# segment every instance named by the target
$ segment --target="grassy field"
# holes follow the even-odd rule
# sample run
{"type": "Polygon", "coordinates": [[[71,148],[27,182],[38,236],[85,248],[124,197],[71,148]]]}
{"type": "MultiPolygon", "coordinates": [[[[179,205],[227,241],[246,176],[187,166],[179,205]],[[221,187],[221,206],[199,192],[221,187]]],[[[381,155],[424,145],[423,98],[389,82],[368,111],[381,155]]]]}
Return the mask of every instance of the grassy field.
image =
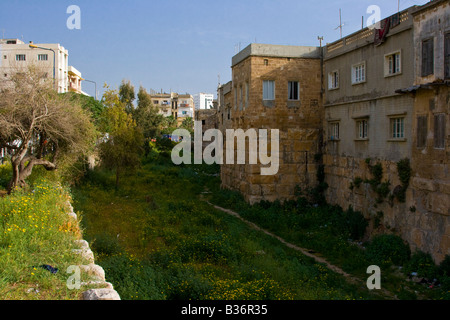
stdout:
{"type": "Polygon", "coordinates": [[[217,168],[197,166],[179,168],[164,164],[148,163],[136,172],[127,176],[117,192],[113,188],[113,177],[110,173],[100,170],[92,172],[73,192],[76,210],[81,213],[85,237],[97,254],[96,262],[105,269],[108,281],[112,283],[123,299],[267,299],[271,300],[312,299],[369,299],[375,297],[368,290],[348,284],[343,277],[329,270],[324,266],[284,245],[263,233],[251,229],[239,220],[213,208],[198,198],[205,188],[218,190],[219,179],[213,175],[217,168]]]}

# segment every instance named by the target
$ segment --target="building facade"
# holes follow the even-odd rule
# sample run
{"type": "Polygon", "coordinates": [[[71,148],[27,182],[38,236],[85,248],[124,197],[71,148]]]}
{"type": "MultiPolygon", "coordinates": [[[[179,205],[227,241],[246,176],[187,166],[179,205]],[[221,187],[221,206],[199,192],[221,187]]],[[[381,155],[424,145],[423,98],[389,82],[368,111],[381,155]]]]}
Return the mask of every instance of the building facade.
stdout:
{"type": "Polygon", "coordinates": [[[186,117],[194,118],[195,109],[194,108],[194,100],[191,94],[165,93],[158,93],[152,92],[151,96],[152,104],[159,109],[159,113],[167,117],[172,116],[177,120],[178,125],[180,125],[186,117]]]}
{"type": "Polygon", "coordinates": [[[315,184],[316,168],[313,159],[318,152],[322,123],[322,109],[320,103],[321,88],[320,49],[315,47],[302,47],[256,44],[251,44],[232,58],[232,82],[218,89],[219,127],[223,130],[230,129],[248,131],[248,129],[267,129],[270,136],[271,129],[279,129],[279,153],[271,154],[279,160],[278,172],[274,175],[261,175],[264,166],[259,159],[256,164],[250,164],[248,147],[251,139],[246,142],[246,164],[232,164],[226,163],[221,166],[222,187],[240,191],[251,204],[262,200],[291,199],[295,196],[295,185],[309,186],[315,184]]]}
{"type": "Polygon", "coordinates": [[[50,79],[54,79],[54,85],[56,90],[60,93],[69,92],[69,77],[68,50],[58,44],[35,44],[31,42],[27,44],[18,39],[0,39],[0,51],[1,59],[0,66],[0,79],[6,82],[13,73],[19,72],[31,66],[35,66],[42,72],[44,76],[50,79]]]}
{"type": "Polygon", "coordinates": [[[214,109],[213,103],[214,101],[214,96],[213,94],[203,93],[198,93],[193,96],[195,108],[195,110],[214,109]]]}
{"type": "Polygon", "coordinates": [[[232,58],[232,80],[218,88],[217,124],[223,133],[228,129],[280,129],[280,168],[276,175],[263,177],[260,173],[261,165],[222,164],[221,169],[222,187],[240,191],[248,202],[286,200],[294,197],[296,185],[305,190],[317,185],[316,175],[318,164],[314,158],[321,154],[327,188],[324,193],[327,202],[346,209],[350,206],[359,211],[370,221],[366,237],[379,233],[394,233],[400,235],[411,247],[431,254],[438,264],[450,251],[450,174],[448,167],[450,156],[450,92],[450,6],[448,0],[434,0],[422,6],[414,6],[383,19],[378,29],[373,27],[365,28],[321,48],[279,46],[252,44],[232,58]]]}

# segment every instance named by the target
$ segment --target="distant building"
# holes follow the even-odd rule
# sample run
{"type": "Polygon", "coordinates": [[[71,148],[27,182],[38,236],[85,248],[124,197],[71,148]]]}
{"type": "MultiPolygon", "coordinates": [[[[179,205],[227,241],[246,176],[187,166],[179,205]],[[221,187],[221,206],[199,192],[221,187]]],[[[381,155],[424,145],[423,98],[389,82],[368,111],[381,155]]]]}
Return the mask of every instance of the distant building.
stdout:
{"type": "Polygon", "coordinates": [[[69,66],[68,73],[69,83],[68,83],[70,92],[74,92],[79,94],[88,95],[88,94],[82,91],[82,83],[83,79],[81,74],[77,69],[72,66],[69,66]]]}
{"type": "Polygon", "coordinates": [[[194,118],[194,101],[192,95],[188,94],[168,93],[157,93],[153,92],[150,94],[151,100],[153,105],[159,109],[159,113],[164,115],[166,117],[173,116],[178,122],[179,126],[186,117],[194,118]]]}
{"type": "Polygon", "coordinates": [[[214,100],[214,96],[213,94],[203,93],[198,93],[193,96],[194,100],[195,110],[213,109],[214,107],[214,103],[213,105],[214,100]]]}
{"type": "MultiPolygon", "coordinates": [[[[67,50],[59,44],[35,44],[31,42],[27,44],[18,39],[0,39],[0,80],[7,81],[12,74],[33,65],[41,69],[45,77],[52,79],[54,74],[55,89],[60,93],[64,93],[70,91],[69,78],[69,67],[68,60],[69,54],[67,50]]],[[[81,92],[81,81],[76,84],[77,91],[81,92]]],[[[73,81],[72,85],[76,85],[73,81]]],[[[79,72],[75,75],[78,76],[79,72]]]]}

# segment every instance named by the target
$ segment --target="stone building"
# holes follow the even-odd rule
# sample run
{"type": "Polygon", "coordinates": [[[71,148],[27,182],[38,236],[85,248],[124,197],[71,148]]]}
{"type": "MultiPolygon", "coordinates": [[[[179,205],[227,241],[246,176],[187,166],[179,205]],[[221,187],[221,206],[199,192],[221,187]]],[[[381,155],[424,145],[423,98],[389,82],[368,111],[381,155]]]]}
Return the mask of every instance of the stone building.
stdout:
{"type": "Polygon", "coordinates": [[[430,253],[438,264],[450,250],[450,180],[448,171],[450,139],[449,108],[450,56],[450,6],[448,0],[435,0],[423,6],[414,6],[381,20],[379,26],[365,28],[321,48],[252,44],[232,58],[232,81],[218,88],[218,126],[223,133],[228,129],[280,129],[280,168],[275,176],[261,176],[261,165],[248,165],[225,164],[221,166],[222,187],[239,190],[248,202],[284,200],[294,197],[295,186],[299,186],[303,189],[317,185],[315,154],[321,154],[328,186],[324,194],[328,203],[361,211],[370,222],[367,236],[379,233],[396,233],[409,243],[410,247],[430,253]]]}
{"type": "Polygon", "coordinates": [[[412,116],[412,132],[411,139],[412,143],[411,164],[413,174],[411,178],[411,187],[412,196],[408,205],[413,208],[415,212],[408,212],[409,219],[406,219],[404,228],[408,229],[409,236],[405,236],[412,245],[431,253],[439,262],[446,254],[450,254],[450,173],[448,168],[450,156],[450,126],[449,122],[450,104],[450,94],[449,90],[450,82],[450,6],[449,1],[441,1],[433,1],[417,9],[412,13],[414,22],[414,38],[415,76],[413,85],[397,91],[414,99],[414,110],[412,116]]]}
{"type": "Polygon", "coordinates": [[[225,164],[221,166],[222,187],[230,189],[239,190],[251,204],[262,200],[293,199],[296,185],[311,186],[315,183],[316,169],[313,156],[318,153],[322,125],[320,51],[318,47],[304,47],[258,44],[251,44],[232,58],[232,82],[222,87],[223,94],[220,89],[218,94],[219,106],[219,126],[222,130],[231,129],[241,129],[245,132],[249,129],[267,129],[269,133],[271,129],[279,129],[279,155],[279,169],[277,175],[261,175],[261,161],[256,164],[249,164],[248,145],[245,164],[225,164]]]}
{"type": "Polygon", "coordinates": [[[373,221],[381,218],[381,225],[375,231],[371,223],[370,233],[383,232],[394,232],[402,236],[412,248],[428,252],[439,262],[450,250],[449,242],[450,222],[449,217],[450,211],[448,160],[448,113],[449,105],[448,84],[445,80],[444,55],[445,40],[450,30],[448,20],[450,15],[448,1],[433,1],[421,7],[414,6],[381,21],[381,29],[364,29],[326,46],[324,56],[324,73],[326,84],[324,104],[325,112],[324,127],[327,133],[324,151],[326,181],[329,187],[326,193],[327,201],[345,208],[351,205],[373,221]],[[412,175],[406,185],[402,178],[403,173],[396,164],[407,163],[402,159],[408,159],[412,175]],[[382,170],[382,178],[375,182],[373,169],[377,166],[382,170]]]}
{"type": "Polygon", "coordinates": [[[393,207],[375,193],[371,184],[359,182],[373,179],[369,167],[382,164],[383,174],[381,182],[390,181],[390,186],[395,187],[400,184],[395,164],[403,158],[410,158],[413,103],[413,97],[396,93],[396,90],[411,85],[414,80],[414,69],[409,66],[414,66],[412,9],[408,9],[383,20],[380,24],[388,26],[383,35],[383,41],[377,41],[377,29],[366,28],[330,44],[324,48],[324,75],[325,89],[324,104],[325,114],[323,126],[326,133],[324,137],[324,160],[326,180],[329,187],[326,191],[326,198],[329,203],[337,204],[346,209],[350,205],[356,210],[363,211],[368,219],[382,211],[391,228],[399,228],[400,224],[394,222],[392,215],[398,204],[393,207]]]}

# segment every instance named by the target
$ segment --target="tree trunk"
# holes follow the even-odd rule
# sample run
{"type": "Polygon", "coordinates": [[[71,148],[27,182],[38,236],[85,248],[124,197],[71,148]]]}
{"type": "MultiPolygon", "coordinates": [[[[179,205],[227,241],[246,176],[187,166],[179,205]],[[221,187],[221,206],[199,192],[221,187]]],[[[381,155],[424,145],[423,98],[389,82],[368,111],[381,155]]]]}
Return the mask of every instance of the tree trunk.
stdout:
{"type": "Polygon", "coordinates": [[[13,175],[11,181],[9,182],[7,190],[9,195],[17,186],[22,188],[27,186],[26,179],[31,175],[33,167],[36,165],[43,165],[47,171],[52,171],[57,169],[57,166],[53,163],[49,161],[43,159],[39,159],[26,157],[19,162],[18,159],[12,162],[13,175]],[[24,166],[27,161],[29,161],[28,165],[24,166]]]}

